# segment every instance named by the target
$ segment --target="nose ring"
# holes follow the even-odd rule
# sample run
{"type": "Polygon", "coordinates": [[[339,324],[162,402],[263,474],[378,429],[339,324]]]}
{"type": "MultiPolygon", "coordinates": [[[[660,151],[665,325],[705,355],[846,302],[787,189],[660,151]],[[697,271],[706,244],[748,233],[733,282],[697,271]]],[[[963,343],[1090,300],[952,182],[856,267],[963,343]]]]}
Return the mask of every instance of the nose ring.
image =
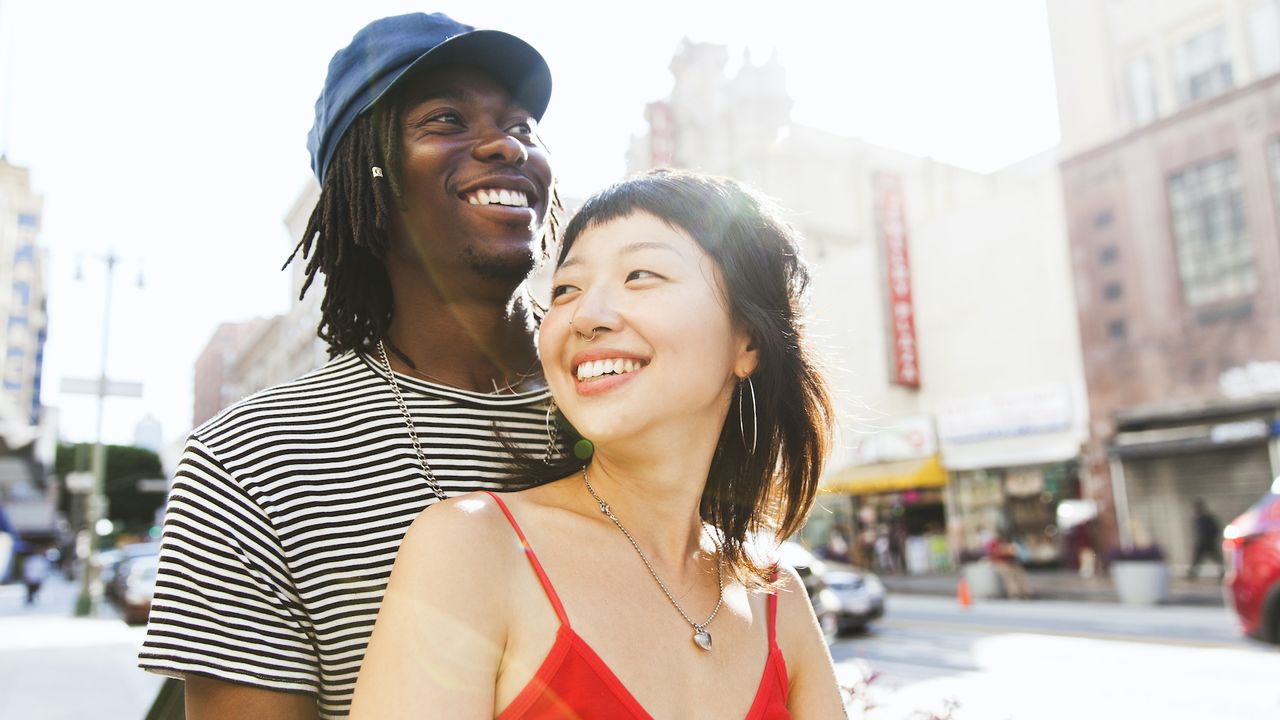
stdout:
{"type": "Polygon", "coordinates": [[[576,333],[586,342],[591,342],[595,339],[598,332],[598,328],[594,328],[589,338],[574,326],[573,319],[570,319],[568,324],[572,330],[576,333]]]}

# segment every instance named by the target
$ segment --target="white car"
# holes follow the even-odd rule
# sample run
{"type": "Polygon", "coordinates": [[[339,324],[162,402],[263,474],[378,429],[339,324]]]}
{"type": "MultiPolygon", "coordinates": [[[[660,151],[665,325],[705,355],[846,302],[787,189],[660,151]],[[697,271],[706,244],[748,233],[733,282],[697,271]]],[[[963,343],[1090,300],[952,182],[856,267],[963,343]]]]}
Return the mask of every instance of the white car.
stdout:
{"type": "Polygon", "coordinates": [[[886,588],[876,575],[844,565],[821,560],[801,545],[791,540],[778,545],[778,557],[782,562],[795,568],[805,585],[820,625],[830,643],[839,635],[863,630],[868,623],[883,616],[885,608],[886,588]]]}

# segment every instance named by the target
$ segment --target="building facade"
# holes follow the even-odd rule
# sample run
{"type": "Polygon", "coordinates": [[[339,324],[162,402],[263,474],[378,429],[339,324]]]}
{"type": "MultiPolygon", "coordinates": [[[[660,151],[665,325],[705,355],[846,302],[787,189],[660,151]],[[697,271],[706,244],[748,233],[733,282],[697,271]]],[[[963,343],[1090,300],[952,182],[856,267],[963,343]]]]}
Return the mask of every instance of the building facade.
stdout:
{"type": "Polygon", "coordinates": [[[815,512],[805,535],[807,542],[885,569],[925,572],[949,568],[963,552],[979,552],[986,535],[1005,530],[1025,545],[1035,560],[1048,564],[1072,561],[1074,554],[1056,519],[1059,501],[1088,495],[1079,460],[1087,429],[1087,414],[1056,160],[1047,153],[987,176],[791,123],[784,71],[773,58],[759,67],[746,63],[730,78],[724,48],[689,42],[671,63],[675,81],[671,97],[648,105],[649,135],[634,140],[629,157],[632,171],[665,164],[725,174],[747,182],[776,199],[806,239],[805,251],[813,272],[809,330],[828,360],[843,427],[838,450],[823,481],[825,512],[815,512]]]}
{"type": "Polygon", "coordinates": [[[5,319],[5,332],[1,342],[4,350],[2,392],[5,403],[23,424],[34,427],[40,423],[41,411],[40,394],[42,379],[43,354],[47,330],[46,299],[46,251],[37,242],[41,221],[42,199],[31,190],[28,169],[12,165],[0,156],[0,309],[5,319]]]}
{"type": "Polygon", "coordinates": [[[1193,500],[1201,497],[1220,520],[1231,520],[1264,493],[1280,470],[1280,0],[1125,0],[1050,0],[1049,9],[1062,127],[1061,173],[1089,401],[1091,437],[1085,460],[1093,475],[1102,477],[1116,512],[1106,517],[1112,544],[1161,544],[1175,564],[1190,562],[1193,500]]]}
{"type": "Polygon", "coordinates": [[[266,321],[259,318],[245,322],[237,323],[221,323],[197,358],[194,370],[192,427],[198,427],[242,397],[233,373],[237,360],[249,339],[254,336],[266,321]]]}
{"type": "Polygon", "coordinates": [[[56,518],[56,486],[46,481],[53,463],[53,442],[57,427],[40,401],[44,348],[47,330],[46,250],[38,244],[43,208],[42,198],[31,189],[29,169],[11,164],[0,155],[0,315],[6,327],[0,338],[0,453],[0,506],[23,537],[39,541],[54,538],[56,518]]]}

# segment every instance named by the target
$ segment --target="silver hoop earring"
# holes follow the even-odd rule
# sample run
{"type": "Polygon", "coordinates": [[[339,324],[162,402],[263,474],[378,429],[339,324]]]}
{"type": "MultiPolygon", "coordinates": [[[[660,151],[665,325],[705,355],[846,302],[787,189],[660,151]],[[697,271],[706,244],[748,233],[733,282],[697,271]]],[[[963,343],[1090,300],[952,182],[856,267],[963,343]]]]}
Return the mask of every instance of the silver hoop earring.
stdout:
{"type": "Polygon", "coordinates": [[[586,342],[592,342],[596,337],[598,333],[598,328],[593,329],[590,337],[588,337],[574,326],[573,319],[569,319],[569,327],[586,342]]]}
{"type": "Polygon", "coordinates": [[[753,456],[756,452],[758,437],[758,409],[752,381],[749,375],[737,384],[740,432],[744,446],[749,456],[753,456]],[[743,416],[744,405],[743,400],[743,384],[747,386],[752,404],[752,427],[753,431],[751,441],[748,447],[745,431],[745,424],[743,416]]]}
{"type": "Polygon", "coordinates": [[[554,454],[557,452],[560,442],[560,435],[559,424],[552,419],[557,410],[554,399],[552,399],[548,406],[545,418],[547,437],[547,444],[543,459],[544,464],[551,466],[554,454]]]}

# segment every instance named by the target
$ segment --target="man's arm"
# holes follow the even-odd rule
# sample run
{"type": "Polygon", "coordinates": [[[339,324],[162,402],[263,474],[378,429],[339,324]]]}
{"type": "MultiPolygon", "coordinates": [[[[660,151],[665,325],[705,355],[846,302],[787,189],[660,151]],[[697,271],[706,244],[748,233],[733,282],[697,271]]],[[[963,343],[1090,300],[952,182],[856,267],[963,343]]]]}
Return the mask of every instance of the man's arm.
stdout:
{"type": "Polygon", "coordinates": [[[275,720],[317,720],[318,716],[315,697],[308,694],[282,692],[198,676],[189,676],[185,683],[185,705],[187,720],[256,720],[262,718],[271,718],[275,720]]]}
{"type": "MultiPolygon", "coordinates": [[[[281,548],[270,519],[209,448],[193,436],[179,464],[167,505],[155,596],[139,661],[144,669],[193,681],[186,688],[186,708],[191,717],[254,717],[250,698],[280,696],[279,703],[295,704],[302,697],[311,704],[309,718],[315,718],[314,697],[319,688],[318,662],[281,548]],[[206,701],[215,701],[228,712],[204,715],[206,701]]],[[[256,717],[295,717],[273,709],[256,717]]]]}

